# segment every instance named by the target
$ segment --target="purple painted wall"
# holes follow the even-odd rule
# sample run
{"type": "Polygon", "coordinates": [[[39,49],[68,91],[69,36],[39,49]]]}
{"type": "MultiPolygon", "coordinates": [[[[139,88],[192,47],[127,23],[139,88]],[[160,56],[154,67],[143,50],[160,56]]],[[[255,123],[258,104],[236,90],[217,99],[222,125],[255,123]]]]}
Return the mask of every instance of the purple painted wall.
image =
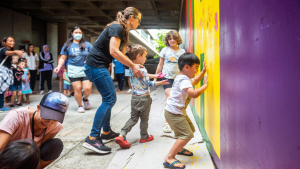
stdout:
{"type": "Polygon", "coordinates": [[[300,0],[254,0],[250,1],[242,0],[220,0],[220,39],[221,91],[221,158],[220,160],[212,149],[212,156],[218,169],[300,169],[300,0]]]}

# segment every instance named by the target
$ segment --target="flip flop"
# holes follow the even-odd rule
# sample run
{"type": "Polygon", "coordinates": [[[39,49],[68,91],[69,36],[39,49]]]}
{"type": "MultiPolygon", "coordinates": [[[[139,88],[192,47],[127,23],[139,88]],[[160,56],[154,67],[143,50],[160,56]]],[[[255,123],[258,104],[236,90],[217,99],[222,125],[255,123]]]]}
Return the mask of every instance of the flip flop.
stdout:
{"type": "Polygon", "coordinates": [[[178,155],[191,156],[193,156],[193,153],[190,151],[184,148],[182,148],[184,149],[176,154],[178,155]],[[185,154],[186,151],[187,153],[187,151],[191,153],[189,154],[185,154]]]}
{"type": "Polygon", "coordinates": [[[169,164],[166,162],[163,163],[164,166],[168,168],[177,169],[183,169],[187,166],[184,165],[184,166],[180,168],[181,167],[175,167],[174,165],[178,163],[182,163],[178,160],[176,161],[175,161],[170,164],[169,164]]]}

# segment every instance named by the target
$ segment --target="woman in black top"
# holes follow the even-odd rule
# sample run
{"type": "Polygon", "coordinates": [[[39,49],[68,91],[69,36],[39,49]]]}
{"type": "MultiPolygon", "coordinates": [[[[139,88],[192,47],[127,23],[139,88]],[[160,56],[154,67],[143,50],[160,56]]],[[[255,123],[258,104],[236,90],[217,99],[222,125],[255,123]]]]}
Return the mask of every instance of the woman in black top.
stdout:
{"type": "Polygon", "coordinates": [[[2,67],[1,65],[0,68],[0,77],[2,77],[0,80],[0,111],[4,111],[11,110],[3,105],[4,95],[5,90],[12,84],[13,80],[12,72],[11,68],[12,56],[13,55],[17,54],[18,56],[22,57],[22,56],[24,52],[20,50],[14,50],[15,41],[14,41],[13,37],[7,36],[9,37],[4,37],[2,41],[2,46],[3,46],[0,50],[0,63],[4,62],[3,63],[2,67]],[[6,61],[3,62],[3,59],[4,60],[6,61]]]}
{"type": "Polygon", "coordinates": [[[107,69],[114,58],[123,64],[129,67],[133,70],[135,76],[142,77],[144,76],[140,70],[140,66],[133,63],[125,54],[126,46],[129,40],[129,29],[136,29],[140,25],[141,19],[141,12],[133,7],[128,7],[123,11],[118,12],[117,17],[115,21],[107,25],[103,32],[99,36],[89,54],[87,57],[85,67],[85,72],[90,81],[94,83],[100,93],[102,97],[102,103],[96,112],[94,119],[93,126],[90,135],[86,139],[83,145],[84,147],[95,151],[101,153],[107,153],[111,151],[111,148],[105,146],[102,141],[107,142],[112,140],[120,134],[116,133],[111,130],[110,125],[111,110],[114,105],[116,101],[116,93],[113,82],[109,73],[107,69]],[[101,127],[103,127],[103,134],[99,138],[100,134],[101,127]]]}

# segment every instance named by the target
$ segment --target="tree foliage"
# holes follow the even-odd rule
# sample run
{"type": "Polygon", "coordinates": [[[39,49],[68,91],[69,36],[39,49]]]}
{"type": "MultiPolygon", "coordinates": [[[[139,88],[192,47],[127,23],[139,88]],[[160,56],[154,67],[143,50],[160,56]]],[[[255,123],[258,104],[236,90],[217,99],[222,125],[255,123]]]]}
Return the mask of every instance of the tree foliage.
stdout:
{"type": "MultiPolygon", "coordinates": [[[[156,49],[159,53],[164,47],[166,47],[165,43],[164,42],[165,37],[167,33],[166,32],[162,32],[157,34],[158,39],[154,40],[157,44],[156,49]]],[[[153,57],[156,58],[160,56],[156,55],[153,57]]]]}

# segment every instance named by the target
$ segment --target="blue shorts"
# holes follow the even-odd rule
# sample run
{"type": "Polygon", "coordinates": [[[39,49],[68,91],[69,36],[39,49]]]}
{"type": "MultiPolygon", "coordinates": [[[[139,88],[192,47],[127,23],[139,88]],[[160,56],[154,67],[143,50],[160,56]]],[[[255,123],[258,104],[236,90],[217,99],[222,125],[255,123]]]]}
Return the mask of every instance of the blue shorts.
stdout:
{"type": "Polygon", "coordinates": [[[63,84],[63,89],[66,90],[71,90],[71,85],[63,84]]]}
{"type": "Polygon", "coordinates": [[[9,91],[22,91],[22,86],[20,85],[10,85],[9,87],[9,91]]]}

